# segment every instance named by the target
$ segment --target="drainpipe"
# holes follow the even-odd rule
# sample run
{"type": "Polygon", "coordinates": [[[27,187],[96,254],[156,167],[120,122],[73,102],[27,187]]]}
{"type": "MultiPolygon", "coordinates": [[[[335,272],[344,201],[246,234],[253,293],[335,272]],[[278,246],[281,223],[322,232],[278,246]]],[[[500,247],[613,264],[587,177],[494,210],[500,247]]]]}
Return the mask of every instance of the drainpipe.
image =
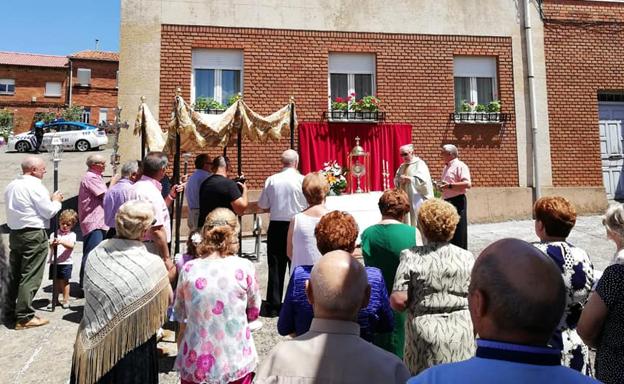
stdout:
{"type": "Polygon", "coordinates": [[[73,68],[71,59],[69,59],[69,83],[68,102],[68,106],[71,107],[72,105],[72,101],[73,81],[73,68]]]}
{"type": "Polygon", "coordinates": [[[535,96],[534,62],[530,10],[531,12],[531,0],[524,0],[524,16],[525,32],[527,63],[527,69],[529,92],[530,126],[531,124],[532,140],[533,172],[533,186],[535,199],[539,199],[541,196],[541,186],[539,170],[539,158],[537,148],[538,137],[537,116],[537,108],[535,96]]]}

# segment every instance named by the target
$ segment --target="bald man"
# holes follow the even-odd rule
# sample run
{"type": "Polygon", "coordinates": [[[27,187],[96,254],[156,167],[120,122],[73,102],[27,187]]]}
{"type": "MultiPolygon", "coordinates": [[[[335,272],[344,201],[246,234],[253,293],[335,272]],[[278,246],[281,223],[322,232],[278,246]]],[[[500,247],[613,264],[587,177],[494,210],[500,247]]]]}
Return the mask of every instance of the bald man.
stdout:
{"type": "MultiPolygon", "coordinates": [[[[80,226],[83,237],[83,248],[82,263],[80,269],[80,286],[82,287],[84,275],[84,268],[89,252],[97,246],[104,238],[109,228],[105,222],[105,213],[103,205],[104,196],[107,190],[107,187],[102,175],[106,166],[106,159],[102,156],[98,154],[93,154],[88,156],[86,163],[88,168],[80,183],[78,199],[78,210],[80,222],[80,226]]],[[[115,183],[115,177],[111,182],[112,187],[115,183]]]]}
{"type": "Polygon", "coordinates": [[[288,231],[291,219],[308,206],[302,190],[302,185],[304,176],[299,173],[298,168],[299,155],[296,151],[289,149],[282,153],[281,158],[282,170],[266,179],[264,187],[258,201],[259,207],[270,212],[270,222],[268,227],[267,242],[268,280],[266,299],[261,308],[261,315],[265,317],[275,317],[279,315],[283,293],[286,268],[290,265],[290,260],[287,254],[287,247],[288,231]]]}
{"type": "Polygon", "coordinates": [[[35,310],[32,305],[32,300],[41,284],[46,257],[48,253],[48,238],[46,232],[51,218],[55,216],[61,208],[62,194],[55,192],[51,195],[41,181],[46,172],[46,164],[41,158],[34,156],[28,156],[21,162],[22,175],[10,183],[5,189],[4,194],[7,224],[10,229],[9,243],[10,251],[9,261],[10,269],[10,281],[7,292],[4,322],[10,325],[15,324],[15,329],[19,330],[46,325],[49,321],[35,315],[35,310]]]}
{"type": "Polygon", "coordinates": [[[529,243],[515,239],[504,239],[491,244],[481,253],[472,270],[468,301],[475,332],[478,336],[476,356],[466,361],[436,366],[411,379],[408,383],[556,383],[598,383],[594,380],[562,365],[560,351],[547,345],[562,315],[566,300],[565,288],[560,271],[551,259],[529,243]]]}
{"type": "Polygon", "coordinates": [[[312,270],[306,289],[306,293],[314,311],[314,318],[308,332],[294,339],[281,343],[273,349],[257,370],[256,383],[263,383],[359,383],[405,383],[409,376],[409,372],[403,363],[395,356],[360,338],[360,328],[356,321],[359,309],[367,305],[370,295],[370,289],[364,267],[348,253],[343,251],[332,251],[321,257],[312,270]]]}

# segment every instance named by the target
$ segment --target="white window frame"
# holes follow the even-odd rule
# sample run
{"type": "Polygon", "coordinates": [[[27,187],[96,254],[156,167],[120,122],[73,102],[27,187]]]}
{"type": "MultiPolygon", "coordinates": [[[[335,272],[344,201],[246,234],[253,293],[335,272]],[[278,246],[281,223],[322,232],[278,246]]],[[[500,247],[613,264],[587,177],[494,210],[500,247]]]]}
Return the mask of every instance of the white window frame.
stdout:
{"type": "Polygon", "coordinates": [[[492,94],[493,100],[498,100],[497,63],[496,57],[490,56],[454,56],[454,78],[457,77],[470,78],[470,100],[466,101],[478,103],[478,99],[477,78],[492,78],[492,94]]]}
{"type": "Polygon", "coordinates": [[[81,118],[81,122],[85,123],[90,124],[90,121],[91,111],[90,107],[85,107],[82,112],[81,118]]]}
{"type": "Polygon", "coordinates": [[[44,96],[47,97],[61,97],[62,95],[62,82],[46,82],[45,87],[44,96]],[[56,89],[52,88],[53,85],[56,85],[56,89]]]}
{"type": "Polygon", "coordinates": [[[78,68],[77,71],[77,80],[78,85],[87,87],[91,85],[91,69],[85,68],[78,68]]]}
{"type": "Polygon", "coordinates": [[[99,114],[98,125],[102,123],[107,123],[108,119],[108,108],[104,107],[100,107],[99,110],[99,114]],[[102,119],[102,115],[106,116],[105,117],[105,119],[102,119]]]}
{"type": "Polygon", "coordinates": [[[235,49],[194,49],[192,52],[191,91],[191,99],[193,103],[196,101],[195,76],[195,69],[201,69],[214,70],[214,100],[224,105],[226,104],[228,100],[223,100],[222,79],[222,70],[236,70],[240,71],[240,93],[243,93],[244,86],[243,82],[244,76],[243,51],[235,49]]]}
{"type": "MultiPolygon", "coordinates": [[[[328,59],[328,110],[331,110],[332,95],[331,92],[331,74],[347,74],[347,96],[355,92],[355,74],[362,74],[371,75],[371,89],[372,95],[376,95],[376,55],[372,53],[348,53],[330,52],[328,59]]],[[[360,95],[355,95],[361,97],[360,95]]]]}
{"type": "Polygon", "coordinates": [[[8,79],[2,78],[4,79],[0,79],[0,84],[6,85],[7,91],[0,91],[0,94],[5,95],[14,95],[15,93],[15,80],[13,79],[8,79]],[[13,91],[8,91],[8,86],[11,85],[13,86],[13,91]]]}

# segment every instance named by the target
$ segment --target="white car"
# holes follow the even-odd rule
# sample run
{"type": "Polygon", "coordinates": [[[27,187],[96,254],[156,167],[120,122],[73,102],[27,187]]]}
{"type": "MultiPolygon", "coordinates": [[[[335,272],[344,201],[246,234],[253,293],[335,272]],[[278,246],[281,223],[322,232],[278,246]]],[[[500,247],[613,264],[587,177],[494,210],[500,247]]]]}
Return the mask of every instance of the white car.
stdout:
{"type": "MultiPolygon", "coordinates": [[[[49,147],[54,136],[59,136],[63,145],[63,150],[76,150],[82,152],[92,149],[98,149],[108,143],[108,138],[104,130],[101,130],[97,127],[86,123],[76,122],[60,121],[43,126],[44,134],[40,149],[45,151],[49,147]]],[[[29,131],[24,133],[9,137],[7,145],[7,151],[27,152],[34,151],[36,147],[36,139],[33,131],[29,131]]]]}

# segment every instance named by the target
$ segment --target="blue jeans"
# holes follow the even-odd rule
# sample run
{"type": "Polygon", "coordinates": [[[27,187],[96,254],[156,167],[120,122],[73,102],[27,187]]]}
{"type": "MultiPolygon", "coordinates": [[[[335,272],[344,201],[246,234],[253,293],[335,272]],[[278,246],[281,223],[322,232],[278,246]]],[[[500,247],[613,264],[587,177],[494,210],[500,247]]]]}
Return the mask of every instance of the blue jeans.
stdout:
{"type": "Polygon", "coordinates": [[[90,232],[84,237],[83,244],[83,250],[82,261],[80,269],[80,277],[79,279],[80,287],[83,287],[84,271],[87,260],[88,255],[99,243],[103,241],[106,233],[103,229],[97,229],[90,232]]]}

